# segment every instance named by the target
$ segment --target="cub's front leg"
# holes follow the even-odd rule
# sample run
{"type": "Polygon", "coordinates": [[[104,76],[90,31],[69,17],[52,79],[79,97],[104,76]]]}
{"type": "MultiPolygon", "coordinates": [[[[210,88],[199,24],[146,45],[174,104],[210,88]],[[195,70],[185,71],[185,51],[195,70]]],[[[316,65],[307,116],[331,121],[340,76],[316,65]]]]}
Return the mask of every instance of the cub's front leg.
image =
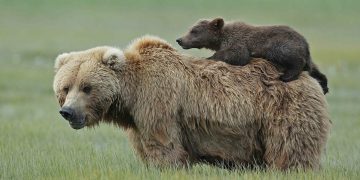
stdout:
{"type": "Polygon", "coordinates": [[[249,63],[250,59],[250,55],[248,49],[240,46],[241,47],[232,47],[224,50],[220,50],[214,53],[214,55],[206,59],[211,59],[223,61],[229,64],[234,65],[238,65],[243,66],[249,63]]]}

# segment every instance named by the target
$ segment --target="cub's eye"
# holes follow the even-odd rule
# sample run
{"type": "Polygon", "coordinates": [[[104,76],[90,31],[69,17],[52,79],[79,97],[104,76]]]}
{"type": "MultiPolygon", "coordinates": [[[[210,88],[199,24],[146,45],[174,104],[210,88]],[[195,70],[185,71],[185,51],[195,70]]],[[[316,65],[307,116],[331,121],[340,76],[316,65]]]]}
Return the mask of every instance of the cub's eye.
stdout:
{"type": "Polygon", "coordinates": [[[191,30],[190,33],[193,34],[197,34],[199,32],[196,30],[191,30]]]}
{"type": "Polygon", "coordinates": [[[64,93],[67,94],[68,94],[69,88],[70,87],[64,87],[63,90],[64,93]]]}
{"type": "Polygon", "coordinates": [[[90,86],[86,86],[83,88],[83,92],[87,94],[89,94],[91,91],[91,87],[90,86]]]}

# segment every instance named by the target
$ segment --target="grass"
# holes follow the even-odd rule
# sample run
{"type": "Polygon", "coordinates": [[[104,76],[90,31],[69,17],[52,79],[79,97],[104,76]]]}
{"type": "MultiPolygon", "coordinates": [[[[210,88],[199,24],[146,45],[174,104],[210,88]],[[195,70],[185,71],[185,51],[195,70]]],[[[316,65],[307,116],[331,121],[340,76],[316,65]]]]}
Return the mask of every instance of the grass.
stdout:
{"type": "MultiPolygon", "coordinates": [[[[360,1],[353,0],[339,1],[334,0],[322,1],[282,1],[278,0],[264,1],[257,0],[235,1],[200,0],[194,2],[189,0],[175,1],[109,1],[82,0],[76,1],[46,1],[42,0],[10,1],[0,0],[0,155],[0,179],[191,179],[360,179],[360,88],[360,35],[360,1]],[[124,133],[120,129],[104,124],[97,128],[73,131],[57,112],[59,108],[52,91],[53,63],[57,54],[65,51],[80,50],[104,44],[124,47],[133,39],[145,34],[154,34],[166,39],[176,47],[174,40],[185,32],[190,25],[200,18],[221,16],[227,19],[237,19],[256,24],[288,24],[306,36],[310,44],[313,58],[330,79],[330,93],[327,97],[333,126],[326,153],[323,159],[322,170],[315,172],[288,172],[247,170],[229,171],[205,165],[198,165],[188,170],[184,170],[147,168],[136,159],[124,133]]],[[[180,51],[199,56],[208,56],[210,52],[203,50],[180,51]]]]}

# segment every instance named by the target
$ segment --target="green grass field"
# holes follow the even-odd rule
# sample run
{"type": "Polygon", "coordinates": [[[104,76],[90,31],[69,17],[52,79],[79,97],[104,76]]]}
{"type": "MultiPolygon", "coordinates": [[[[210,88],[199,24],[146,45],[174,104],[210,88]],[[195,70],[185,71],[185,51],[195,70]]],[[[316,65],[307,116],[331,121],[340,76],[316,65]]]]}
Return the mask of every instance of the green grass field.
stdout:
{"type": "MultiPolygon", "coordinates": [[[[203,0],[193,1],[189,0],[169,1],[161,0],[147,1],[143,0],[114,2],[109,0],[104,1],[86,0],[47,1],[43,0],[12,1],[0,0],[0,179],[190,179],[360,179],[360,30],[360,0],[322,0],[284,1],[276,0],[262,1],[258,0],[238,1],[203,0]],[[188,170],[147,168],[135,157],[125,135],[120,129],[104,124],[97,128],[74,131],[58,114],[59,107],[52,91],[53,65],[56,55],[66,51],[81,50],[100,45],[112,45],[124,48],[133,39],[145,34],[154,34],[166,39],[180,50],[174,40],[184,33],[190,25],[200,18],[207,18],[221,16],[228,20],[241,20],[254,24],[288,24],[306,36],[311,46],[311,52],[314,60],[329,78],[330,92],[327,96],[333,126],[326,153],[323,159],[322,170],[314,172],[289,172],[246,170],[229,171],[205,165],[198,165],[188,170]]],[[[201,56],[208,56],[211,52],[204,50],[182,51],[186,53],[201,56]]]]}

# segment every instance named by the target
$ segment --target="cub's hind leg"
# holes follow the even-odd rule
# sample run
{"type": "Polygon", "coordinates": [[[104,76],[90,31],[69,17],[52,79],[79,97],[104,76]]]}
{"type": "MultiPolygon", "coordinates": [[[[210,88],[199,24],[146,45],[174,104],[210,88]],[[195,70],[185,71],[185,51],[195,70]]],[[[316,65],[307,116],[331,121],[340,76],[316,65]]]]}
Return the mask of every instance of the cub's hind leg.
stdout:
{"type": "Polygon", "coordinates": [[[300,74],[303,70],[305,65],[305,60],[302,58],[295,57],[291,58],[292,57],[286,57],[289,58],[281,63],[284,69],[284,74],[280,76],[280,80],[284,81],[285,82],[289,82],[294,80],[297,79],[300,74]]]}

